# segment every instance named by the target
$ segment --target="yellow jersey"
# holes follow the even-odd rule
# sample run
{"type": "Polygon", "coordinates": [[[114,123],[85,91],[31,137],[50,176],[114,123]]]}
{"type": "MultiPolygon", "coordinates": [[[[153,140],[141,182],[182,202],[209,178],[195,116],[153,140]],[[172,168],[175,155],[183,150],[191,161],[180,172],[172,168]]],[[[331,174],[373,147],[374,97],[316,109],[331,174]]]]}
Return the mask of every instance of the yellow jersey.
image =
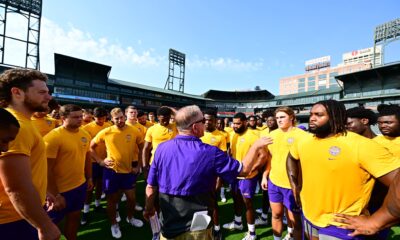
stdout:
{"type": "Polygon", "coordinates": [[[37,128],[39,132],[42,137],[52,130],[57,127],[57,123],[56,120],[45,116],[46,117],[41,118],[37,118],[33,116],[32,115],[31,120],[33,125],[37,128]]]}
{"type": "Polygon", "coordinates": [[[204,132],[204,136],[200,138],[202,141],[202,142],[216,147],[225,152],[227,151],[226,136],[223,134],[218,130],[214,130],[213,132],[204,132]]]}
{"type": "Polygon", "coordinates": [[[389,150],[393,155],[398,156],[400,157],[400,137],[392,137],[380,135],[381,136],[376,136],[376,137],[372,139],[389,150]]]}
{"type": "Polygon", "coordinates": [[[165,127],[160,124],[155,124],[147,130],[145,138],[145,141],[151,143],[152,145],[152,152],[151,150],[152,155],[150,159],[150,164],[152,163],[154,156],[154,154],[159,144],[168,140],[170,140],[174,138],[178,133],[175,124],[169,124],[169,125],[165,127]]]}
{"type": "MultiPolygon", "coordinates": [[[[243,160],[253,143],[259,139],[259,136],[255,131],[248,129],[243,133],[239,134],[238,133],[234,133],[231,140],[231,156],[241,162],[243,160]]],[[[258,170],[254,170],[246,177],[244,178],[253,178],[258,175],[258,170]]]]}
{"type": "Polygon", "coordinates": [[[291,129],[285,132],[280,129],[279,128],[269,133],[265,131],[261,132],[261,137],[271,137],[274,143],[267,146],[269,152],[271,156],[271,169],[269,175],[269,180],[277,186],[284,188],[290,189],[291,187],[287,174],[286,163],[287,158],[290,148],[296,141],[300,140],[310,134],[296,127],[292,127],[291,129]]]}
{"type": "Polygon", "coordinates": [[[53,172],[54,177],[59,192],[62,193],[73,189],[81,185],[86,181],[85,176],[85,165],[86,155],[89,151],[91,137],[87,132],[79,128],[77,133],[66,130],[63,126],[55,129],[48,133],[44,138],[46,148],[47,158],[54,159],[55,162],[53,172]]]}
{"type": "MultiPolygon", "coordinates": [[[[44,206],[46,196],[47,186],[47,162],[44,142],[42,137],[36,127],[35,128],[30,119],[25,117],[23,114],[10,108],[6,108],[18,121],[20,125],[19,132],[14,141],[9,142],[9,148],[8,152],[2,153],[0,157],[1,158],[12,155],[21,155],[28,156],[30,160],[33,185],[39,194],[41,202],[44,206]]],[[[22,217],[16,212],[5,191],[4,187],[0,180],[0,224],[12,222],[22,219],[22,217]]]]}
{"type": "Polygon", "coordinates": [[[302,203],[302,209],[305,216],[311,223],[319,227],[325,227],[329,225],[340,225],[332,221],[335,213],[339,213],[356,216],[360,215],[369,201],[370,197],[376,179],[396,169],[400,166],[400,159],[395,157],[386,149],[372,140],[351,132],[347,132],[347,136],[339,134],[332,137],[321,139],[315,137],[311,134],[300,140],[295,142],[290,151],[291,155],[296,159],[300,160],[301,164],[303,184],[300,195],[302,203]]]}
{"type": "MultiPolygon", "coordinates": [[[[94,121],[82,127],[83,131],[84,129],[90,136],[92,140],[101,130],[102,130],[108,127],[112,126],[112,124],[108,122],[103,122],[105,123],[101,126],[95,123],[97,122],[94,121]]],[[[103,159],[106,157],[106,151],[105,144],[103,143],[99,143],[95,151],[98,156],[103,159]]],[[[94,158],[93,160],[92,158],[92,162],[95,162],[94,158]]]]}
{"type": "Polygon", "coordinates": [[[116,126],[112,126],[103,130],[99,132],[93,140],[96,144],[105,143],[107,155],[107,159],[113,160],[114,164],[111,168],[118,173],[130,173],[132,169],[132,162],[138,161],[138,153],[136,149],[138,145],[143,144],[143,139],[137,129],[131,126],[126,125],[122,130],[116,126]]]}

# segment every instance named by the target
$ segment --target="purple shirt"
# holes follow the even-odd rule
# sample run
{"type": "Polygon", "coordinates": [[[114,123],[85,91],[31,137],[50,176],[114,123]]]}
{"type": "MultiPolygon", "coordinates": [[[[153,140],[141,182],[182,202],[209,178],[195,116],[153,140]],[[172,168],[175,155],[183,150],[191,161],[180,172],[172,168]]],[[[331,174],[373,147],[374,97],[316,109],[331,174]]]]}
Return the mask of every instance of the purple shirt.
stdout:
{"type": "Polygon", "coordinates": [[[196,195],[204,192],[215,191],[216,181],[217,177],[221,177],[226,182],[231,183],[236,179],[242,168],[241,163],[230,157],[225,153],[216,147],[204,143],[198,138],[194,136],[190,136],[178,135],[173,139],[160,144],[155,152],[155,156],[150,169],[147,181],[150,186],[159,186],[159,192],[171,195],[188,196],[196,195]]]}

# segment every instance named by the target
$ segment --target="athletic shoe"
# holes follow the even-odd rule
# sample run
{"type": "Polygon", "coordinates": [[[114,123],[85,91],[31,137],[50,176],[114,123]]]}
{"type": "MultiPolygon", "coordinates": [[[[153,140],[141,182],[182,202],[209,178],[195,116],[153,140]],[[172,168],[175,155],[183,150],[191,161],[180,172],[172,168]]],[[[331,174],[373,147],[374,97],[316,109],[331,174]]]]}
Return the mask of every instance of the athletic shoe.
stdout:
{"type": "Polygon", "coordinates": [[[232,230],[241,230],[243,229],[243,225],[240,221],[239,225],[237,222],[233,221],[228,223],[227,223],[223,225],[224,230],[225,229],[232,230]]]}
{"type": "Polygon", "coordinates": [[[83,213],[81,219],[80,224],[82,225],[86,225],[88,221],[88,217],[89,213],[83,213]]]}
{"type": "Polygon", "coordinates": [[[293,239],[292,234],[288,233],[286,235],[282,240],[293,240],[294,238],[293,239]]]}
{"type": "Polygon", "coordinates": [[[264,213],[263,212],[262,208],[259,208],[255,210],[256,212],[256,213],[260,214],[264,213]]]}
{"type": "Polygon", "coordinates": [[[221,199],[222,204],[223,203],[227,202],[227,200],[225,196],[225,194],[222,194],[220,195],[221,199]]]}
{"type": "Polygon", "coordinates": [[[127,216],[126,221],[132,225],[132,226],[137,227],[138,227],[138,228],[143,226],[143,222],[141,220],[137,219],[136,220],[133,216],[130,220],[127,216]]]}
{"type": "Polygon", "coordinates": [[[123,194],[121,198],[122,203],[123,202],[127,200],[127,198],[125,194],[123,194]]]}
{"type": "Polygon", "coordinates": [[[121,218],[118,211],[116,213],[116,221],[119,222],[121,221],[121,218]]]}
{"type": "Polygon", "coordinates": [[[106,197],[106,194],[104,193],[102,193],[101,198],[103,201],[106,197]]]}
{"type": "Polygon", "coordinates": [[[214,229],[213,230],[213,239],[216,240],[222,240],[222,231],[221,230],[217,231],[214,229]]]}
{"type": "Polygon", "coordinates": [[[255,235],[250,234],[250,232],[247,232],[245,236],[242,240],[256,240],[257,238],[258,237],[254,234],[255,235]]]}
{"type": "Polygon", "coordinates": [[[263,226],[268,225],[268,219],[265,219],[261,217],[257,217],[259,218],[255,219],[255,226],[263,226]]]}
{"type": "Polygon", "coordinates": [[[112,225],[111,228],[112,237],[118,239],[122,237],[122,235],[118,224],[114,224],[116,225],[112,225]]]}
{"type": "Polygon", "coordinates": [[[136,204],[135,207],[135,211],[143,211],[143,207],[139,206],[141,205],[136,204]]]}

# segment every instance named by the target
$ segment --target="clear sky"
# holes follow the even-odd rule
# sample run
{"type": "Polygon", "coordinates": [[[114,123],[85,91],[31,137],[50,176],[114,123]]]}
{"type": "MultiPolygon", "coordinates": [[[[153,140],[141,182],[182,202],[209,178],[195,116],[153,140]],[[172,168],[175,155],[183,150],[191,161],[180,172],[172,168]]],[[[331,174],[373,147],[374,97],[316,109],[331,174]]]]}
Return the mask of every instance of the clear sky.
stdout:
{"type": "MultiPolygon", "coordinates": [[[[270,0],[237,1],[219,0],[149,0],[145,1],[125,0],[114,1],[98,0],[71,0],[67,1],[43,0],[43,9],[41,43],[41,70],[48,73],[54,73],[54,52],[112,66],[110,77],[122,80],[163,88],[168,75],[168,49],[173,48],[186,54],[185,93],[202,94],[210,89],[227,90],[249,90],[259,86],[275,94],[279,94],[279,78],[304,73],[304,61],[311,59],[329,55],[334,66],[341,62],[343,53],[373,46],[373,34],[375,26],[400,17],[400,0],[373,1],[369,0],[315,0],[311,1],[291,0],[274,1],[270,0]]],[[[400,40],[386,46],[385,62],[400,61],[400,40]]]]}

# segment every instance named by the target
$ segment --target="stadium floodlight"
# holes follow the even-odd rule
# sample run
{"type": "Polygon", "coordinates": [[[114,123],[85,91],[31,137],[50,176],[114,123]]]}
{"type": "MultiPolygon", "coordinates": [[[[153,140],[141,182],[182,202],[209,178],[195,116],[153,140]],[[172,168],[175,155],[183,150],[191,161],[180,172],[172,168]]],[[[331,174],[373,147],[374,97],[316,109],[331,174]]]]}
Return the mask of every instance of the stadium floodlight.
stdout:
{"type": "Polygon", "coordinates": [[[41,15],[42,5],[42,0],[0,0],[0,3],[8,5],[17,9],[38,15],[41,15]]]}
{"type": "Polygon", "coordinates": [[[174,79],[178,79],[179,81],[179,89],[178,91],[183,93],[184,92],[184,88],[185,68],[185,54],[180,52],[173,49],[169,49],[169,72],[167,80],[164,89],[173,90],[174,90],[174,79]],[[179,69],[179,75],[175,73],[175,67],[176,65],[179,69]]]}
{"type": "MultiPolygon", "coordinates": [[[[42,9],[42,0],[0,0],[0,64],[11,66],[15,66],[36,69],[40,69],[39,50],[40,32],[42,9]],[[16,25],[11,21],[15,21],[15,18],[8,18],[9,13],[23,16],[27,26],[27,33],[25,34],[26,38],[17,38],[7,34],[6,28],[7,29],[16,25]],[[9,57],[16,54],[11,49],[16,46],[24,46],[25,50],[25,65],[22,64],[22,59],[15,60],[14,57],[9,57]],[[18,62],[12,62],[7,58],[13,59],[18,62]]],[[[24,48],[20,47],[21,51],[24,48]]]]}
{"type": "Polygon", "coordinates": [[[376,45],[383,45],[382,50],[382,60],[383,58],[384,50],[384,46],[389,43],[393,41],[398,40],[400,39],[400,18],[393,20],[383,24],[379,25],[375,28],[374,35],[374,56],[373,63],[375,67],[375,61],[376,45]]]}

